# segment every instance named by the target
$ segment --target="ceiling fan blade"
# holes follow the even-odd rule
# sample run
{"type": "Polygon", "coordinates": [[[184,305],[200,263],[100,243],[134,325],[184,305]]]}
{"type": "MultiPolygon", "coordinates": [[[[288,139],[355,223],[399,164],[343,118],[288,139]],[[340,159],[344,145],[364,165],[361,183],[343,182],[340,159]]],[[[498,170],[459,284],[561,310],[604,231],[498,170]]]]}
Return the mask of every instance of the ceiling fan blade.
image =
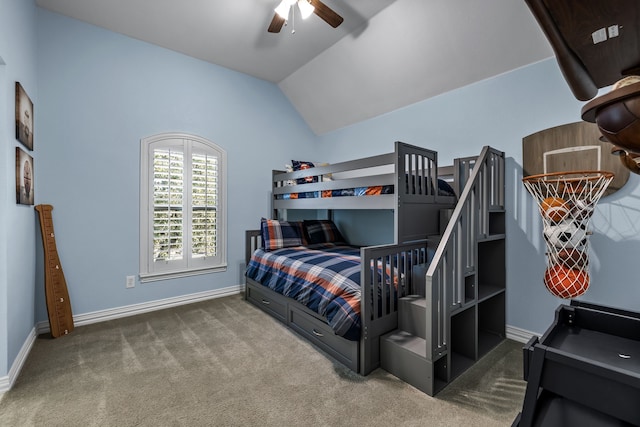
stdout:
{"type": "Polygon", "coordinates": [[[319,0],[310,0],[310,2],[314,7],[314,13],[334,28],[338,27],[343,21],[343,18],[334,11],[319,0]]]}
{"type": "Polygon", "coordinates": [[[273,18],[268,28],[268,32],[273,33],[279,33],[281,30],[285,22],[285,19],[281,17],[278,13],[275,13],[273,18]]]}

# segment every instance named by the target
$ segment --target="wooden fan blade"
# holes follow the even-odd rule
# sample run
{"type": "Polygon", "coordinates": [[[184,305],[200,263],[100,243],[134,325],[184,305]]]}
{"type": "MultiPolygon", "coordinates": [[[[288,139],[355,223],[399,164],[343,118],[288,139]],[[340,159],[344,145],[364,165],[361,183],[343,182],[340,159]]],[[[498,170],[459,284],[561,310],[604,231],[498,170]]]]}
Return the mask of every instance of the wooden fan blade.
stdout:
{"type": "Polygon", "coordinates": [[[275,13],[273,18],[268,28],[268,32],[273,33],[279,33],[281,30],[285,22],[285,19],[280,16],[279,14],[275,13]]]}
{"type": "Polygon", "coordinates": [[[319,0],[310,0],[310,2],[314,7],[314,13],[334,28],[338,27],[343,21],[343,18],[334,11],[319,0]]]}

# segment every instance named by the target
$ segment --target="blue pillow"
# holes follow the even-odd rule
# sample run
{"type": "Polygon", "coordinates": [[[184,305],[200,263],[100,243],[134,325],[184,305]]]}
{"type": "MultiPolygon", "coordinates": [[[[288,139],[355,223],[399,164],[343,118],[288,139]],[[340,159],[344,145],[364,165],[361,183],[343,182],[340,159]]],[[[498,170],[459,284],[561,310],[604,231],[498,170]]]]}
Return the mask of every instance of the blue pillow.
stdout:
{"type": "MultiPolygon", "coordinates": [[[[293,171],[303,170],[315,167],[314,163],[302,161],[292,160],[293,171]]],[[[296,180],[297,184],[315,183],[319,181],[317,176],[308,176],[310,177],[299,178],[296,180]]]]}
{"type": "Polygon", "coordinates": [[[438,194],[442,196],[451,196],[456,197],[456,193],[455,192],[448,182],[442,179],[438,179],[438,194]]]}

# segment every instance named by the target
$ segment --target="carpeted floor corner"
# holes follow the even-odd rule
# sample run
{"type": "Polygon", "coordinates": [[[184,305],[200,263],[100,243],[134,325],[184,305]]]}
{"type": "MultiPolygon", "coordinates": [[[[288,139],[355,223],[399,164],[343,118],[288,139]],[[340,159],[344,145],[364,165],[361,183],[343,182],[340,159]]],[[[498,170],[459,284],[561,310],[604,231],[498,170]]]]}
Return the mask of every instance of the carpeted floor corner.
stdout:
{"type": "Polygon", "coordinates": [[[15,384],[0,400],[0,424],[7,426],[329,426],[353,425],[374,426],[510,426],[521,408],[526,383],[522,379],[522,344],[506,340],[435,397],[428,396],[380,369],[365,377],[355,374],[237,295],[76,328],[72,334],[58,339],[39,336],[15,384]]]}

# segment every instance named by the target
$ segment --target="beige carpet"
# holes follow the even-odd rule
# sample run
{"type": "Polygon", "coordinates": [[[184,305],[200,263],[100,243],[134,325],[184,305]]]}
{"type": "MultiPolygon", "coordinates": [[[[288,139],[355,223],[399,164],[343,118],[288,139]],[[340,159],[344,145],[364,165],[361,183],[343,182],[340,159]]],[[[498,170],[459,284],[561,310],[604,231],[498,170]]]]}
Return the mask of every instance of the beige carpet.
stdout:
{"type": "Polygon", "coordinates": [[[430,397],[380,369],[365,377],[353,373],[244,300],[238,295],[77,328],[71,335],[56,339],[43,336],[38,338],[14,387],[0,398],[0,425],[6,426],[380,426],[509,426],[521,408],[526,383],[522,379],[522,344],[510,341],[503,343],[435,397],[430,397]]]}

